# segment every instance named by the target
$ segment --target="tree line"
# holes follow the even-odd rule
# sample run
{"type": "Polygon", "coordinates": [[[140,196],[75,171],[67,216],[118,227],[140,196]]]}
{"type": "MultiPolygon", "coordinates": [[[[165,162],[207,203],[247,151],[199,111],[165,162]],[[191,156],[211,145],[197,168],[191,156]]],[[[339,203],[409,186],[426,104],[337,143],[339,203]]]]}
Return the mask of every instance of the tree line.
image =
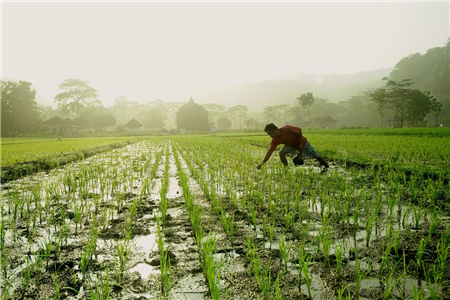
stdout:
{"type": "MultiPolygon", "coordinates": [[[[441,124],[450,125],[449,51],[450,47],[449,38],[445,47],[437,47],[429,50],[423,55],[417,53],[404,58],[398,62],[389,77],[383,78],[386,82],[384,87],[362,91],[346,100],[334,103],[324,98],[316,97],[310,92],[300,95],[290,104],[277,104],[263,107],[262,114],[250,116],[249,108],[245,105],[238,105],[230,107],[214,103],[202,104],[209,114],[209,125],[223,130],[232,129],[260,129],[268,122],[285,124],[294,122],[303,126],[314,127],[313,119],[328,117],[336,122],[336,127],[366,126],[377,127],[392,125],[389,121],[394,121],[396,127],[408,126],[413,127],[432,126],[441,124]]],[[[58,107],[55,111],[52,107],[39,106],[35,100],[36,93],[30,82],[1,81],[1,136],[14,136],[47,131],[42,122],[55,115],[72,117],[79,129],[88,131],[93,129],[101,131],[108,127],[116,127],[116,131],[123,131],[126,123],[133,118],[139,120],[147,129],[152,130],[175,127],[175,114],[185,102],[166,102],[162,100],[149,101],[142,103],[131,101],[125,96],[118,96],[111,107],[104,107],[99,99],[99,92],[90,85],[89,81],[71,78],[58,85],[60,92],[53,98],[58,107]]]]}

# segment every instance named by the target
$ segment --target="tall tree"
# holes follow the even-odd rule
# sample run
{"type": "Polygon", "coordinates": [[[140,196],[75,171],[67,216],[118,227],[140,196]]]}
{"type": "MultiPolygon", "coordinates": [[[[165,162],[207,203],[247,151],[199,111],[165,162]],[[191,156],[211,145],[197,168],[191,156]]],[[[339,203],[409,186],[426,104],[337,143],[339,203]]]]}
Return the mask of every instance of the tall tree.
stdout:
{"type": "Polygon", "coordinates": [[[279,106],[267,106],[263,108],[263,110],[264,116],[267,118],[268,122],[275,123],[279,120],[281,115],[279,106]]]}
{"type": "Polygon", "coordinates": [[[246,125],[247,129],[258,129],[258,127],[261,127],[261,124],[257,121],[254,119],[248,119],[244,121],[245,125],[246,125]]]}
{"type": "Polygon", "coordinates": [[[436,98],[432,96],[430,92],[422,92],[418,90],[411,90],[409,94],[410,99],[408,105],[408,111],[406,116],[406,120],[410,126],[415,127],[423,127],[427,125],[427,121],[425,118],[428,112],[433,111],[438,115],[441,111],[442,107],[442,103],[438,102],[436,98]]]}
{"type": "Polygon", "coordinates": [[[169,130],[171,130],[175,128],[176,127],[172,125],[175,125],[176,118],[176,114],[179,110],[179,109],[187,103],[183,102],[168,102],[166,103],[167,109],[167,114],[169,121],[169,130]]]}
{"type": "Polygon", "coordinates": [[[131,103],[130,102],[126,96],[118,96],[114,101],[114,103],[112,107],[113,113],[118,123],[122,125],[126,124],[127,122],[131,120],[131,118],[129,114],[130,108],[131,103]]]}
{"type": "Polygon", "coordinates": [[[217,123],[218,127],[222,130],[230,129],[232,127],[232,123],[231,122],[228,118],[224,117],[224,118],[219,119],[217,123]]]}
{"type": "Polygon", "coordinates": [[[33,132],[38,130],[40,121],[40,112],[37,104],[35,100],[36,92],[31,89],[31,83],[23,81],[16,82],[6,81],[1,81],[1,132],[2,136],[15,136],[19,134],[24,134],[33,132]]]}
{"type": "Polygon", "coordinates": [[[169,108],[164,101],[157,99],[159,100],[149,101],[143,106],[143,110],[140,112],[139,117],[143,122],[144,126],[149,129],[154,130],[157,128],[164,128],[164,122],[167,118],[169,110],[169,108]]]}
{"type": "Polygon", "coordinates": [[[302,107],[306,109],[308,113],[309,121],[311,127],[311,107],[313,104],[315,100],[313,93],[309,92],[305,94],[303,94],[299,97],[297,97],[297,99],[302,107]]]}
{"type": "Polygon", "coordinates": [[[227,110],[226,106],[214,103],[206,103],[208,104],[204,104],[203,106],[208,112],[209,121],[212,122],[217,123],[218,119],[226,115],[227,110]]]}
{"type": "Polygon", "coordinates": [[[98,94],[97,90],[93,88],[89,85],[89,81],[85,80],[75,79],[71,78],[66,80],[59,85],[59,89],[63,91],[54,97],[55,102],[57,102],[61,109],[61,111],[64,115],[68,115],[74,113],[76,118],[78,118],[81,111],[87,107],[93,107],[98,106],[102,103],[98,99],[98,94]]]}
{"type": "Polygon", "coordinates": [[[276,108],[280,113],[283,117],[284,123],[285,126],[287,123],[286,118],[289,113],[290,107],[288,104],[280,104],[275,106],[276,108]]]}
{"type": "Polygon", "coordinates": [[[239,124],[239,128],[241,131],[242,127],[242,119],[248,117],[248,113],[249,109],[246,105],[235,105],[237,106],[230,107],[229,110],[230,115],[235,116],[238,118],[239,118],[240,123],[239,124]]]}
{"type": "Polygon", "coordinates": [[[411,88],[410,86],[414,84],[411,79],[402,79],[399,83],[386,77],[382,79],[386,81],[386,87],[375,90],[370,96],[371,100],[375,102],[380,107],[392,110],[400,123],[400,127],[403,127],[405,120],[412,126],[420,126],[424,124],[426,114],[432,111],[439,111],[442,106],[429,92],[423,92],[411,88]]]}

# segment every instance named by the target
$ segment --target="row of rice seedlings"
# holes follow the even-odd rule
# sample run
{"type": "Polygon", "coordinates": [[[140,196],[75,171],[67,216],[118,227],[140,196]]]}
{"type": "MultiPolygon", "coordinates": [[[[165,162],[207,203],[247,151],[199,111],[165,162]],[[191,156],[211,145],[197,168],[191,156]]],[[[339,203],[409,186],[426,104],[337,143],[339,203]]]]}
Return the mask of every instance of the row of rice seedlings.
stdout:
{"type": "Polygon", "coordinates": [[[193,231],[199,251],[200,260],[205,277],[208,283],[209,290],[212,298],[215,299],[220,299],[220,266],[216,266],[213,255],[216,251],[216,247],[215,244],[216,240],[214,236],[206,234],[204,232],[201,225],[201,217],[202,211],[200,207],[194,203],[194,197],[189,188],[189,183],[186,174],[183,170],[176,147],[173,147],[174,156],[177,167],[184,198],[186,203],[186,205],[191,221],[193,231]]]}
{"type": "MultiPolygon", "coordinates": [[[[190,170],[194,177],[200,184],[207,197],[210,201],[213,211],[220,216],[226,234],[233,244],[234,222],[234,211],[230,213],[226,212],[221,201],[218,201],[219,197],[215,186],[222,186],[227,183],[215,177],[218,173],[216,168],[205,168],[202,162],[206,162],[210,165],[213,165],[214,156],[211,155],[209,158],[202,157],[202,153],[196,153],[194,161],[185,159],[190,170]],[[208,173],[207,179],[201,175],[199,169],[202,171],[207,171],[208,173]]],[[[259,260],[253,260],[254,272],[260,290],[266,299],[272,297],[275,299],[281,299],[279,283],[279,276],[276,280],[272,287],[270,275],[269,266],[262,268],[259,266],[259,260]]],[[[256,234],[256,215],[257,215],[255,207],[252,202],[245,203],[245,198],[241,198],[242,211],[245,211],[246,206],[248,207],[249,215],[256,234]]],[[[285,264],[286,271],[287,269],[287,262],[290,257],[290,241],[282,245],[280,239],[280,254],[285,264]],[[283,249],[283,245],[287,245],[283,249]]],[[[271,242],[273,241],[274,235],[274,221],[269,225],[271,234],[271,242]]],[[[233,193],[234,199],[236,199],[236,193],[233,193]]],[[[231,191],[231,189],[226,190],[231,191]]]]}
{"type": "MultiPolygon", "coordinates": [[[[351,202],[347,202],[345,206],[348,208],[351,207],[355,207],[351,214],[352,218],[347,220],[353,224],[354,231],[353,231],[355,243],[356,243],[356,233],[360,223],[361,201],[364,201],[364,207],[367,207],[367,212],[364,218],[364,222],[363,222],[366,233],[366,246],[370,246],[370,239],[372,232],[373,224],[375,224],[377,234],[379,230],[379,216],[382,206],[380,194],[376,197],[378,201],[374,203],[366,200],[372,198],[371,191],[366,191],[362,196],[352,197],[346,197],[346,200],[353,200],[351,202]],[[370,215],[371,207],[373,207],[377,213],[374,215],[370,215]],[[353,202],[355,199],[357,203],[353,202]],[[361,200],[362,197],[365,200],[361,200]]],[[[393,209],[397,204],[397,207],[401,207],[401,203],[395,200],[400,199],[398,198],[389,197],[388,205],[389,207],[389,216],[388,220],[392,223],[394,219],[393,209]]],[[[342,181],[336,175],[333,181],[328,181],[330,187],[334,185],[338,186],[342,181]]],[[[403,224],[408,217],[407,210],[403,210],[406,211],[397,220],[401,219],[403,224]]],[[[380,173],[372,173],[378,181],[380,180],[380,173]]],[[[431,226],[432,225],[437,223],[437,221],[432,221],[429,228],[434,229],[438,226],[431,226]]],[[[334,201],[335,204],[331,203],[326,205],[333,205],[334,207],[338,207],[338,201],[334,201]]],[[[322,215],[325,208],[322,201],[321,210],[322,215]]],[[[438,216],[435,212],[431,216],[438,220],[438,216]]],[[[399,214],[402,213],[400,208],[398,210],[399,214]]],[[[289,218],[289,210],[287,210],[287,215],[289,218]]],[[[334,213],[340,211],[336,209],[334,213]]],[[[208,151],[209,153],[213,153],[213,151],[208,151]]],[[[399,236],[397,230],[396,236],[399,236]]],[[[314,182],[313,178],[310,183],[314,182]]],[[[247,186],[252,187],[249,183],[247,186]]],[[[345,212],[349,215],[349,211],[345,212]]],[[[432,233],[436,231],[430,230],[432,233]]],[[[219,161],[218,165],[221,165],[219,161]]],[[[321,197],[322,200],[325,197],[321,197]]],[[[342,195],[341,191],[340,195],[342,195]]]]}
{"type": "Polygon", "coordinates": [[[279,275],[278,275],[274,284],[271,283],[272,278],[271,271],[271,264],[269,260],[265,266],[262,264],[259,252],[254,242],[253,238],[250,235],[247,239],[247,251],[246,256],[249,261],[251,265],[252,271],[259,289],[262,294],[264,299],[282,299],[280,292],[279,279],[279,275]]]}
{"type": "MultiPolygon", "coordinates": [[[[272,288],[275,290],[275,294],[268,291],[272,289],[270,281],[270,277],[267,277],[267,280],[261,279],[261,268],[257,266],[259,266],[259,258],[253,257],[254,266],[253,264],[254,274],[256,278],[261,291],[266,298],[272,296],[278,299],[280,298],[279,292],[278,279],[275,283],[275,286],[272,288]]],[[[291,241],[286,241],[281,235],[278,239],[280,257],[283,262],[285,267],[285,271],[287,271],[287,263],[290,259],[291,246],[291,241]]],[[[271,245],[274,238],[274,219],[267,226],[267,217],[268,216],[264,215],[263,220],[263,224],[264,232],[269,231],[271,245]]],[[[256,221],[256,211],[255,206],[252,202],[248,202],[247,204],[250,217],[254,227],[255,233],[257,224],[256,221]]],[[[220,182],[220,180],[216,179],[212,173],[215,173],[211,171],[209,179],[213,182],[217,180],[220,182]]],[[[194,156],[201,157],[202,162],[204,159],[199,153],[194,156]]],[[[223,220],[225,230],[227,228],[226,224],[223,220]]],[[[222,211],[221,216],[222,216],[226,213],[222,211]]],[[[212,161],[207,160],[208,164],[212,161]]],[[[267,275],[266,271],[262,272],[267,275]]],[[[195,168],[193,171],[195,175],[195,168]]],[[[206,186],[206,182],[205,184],[202,186],[206,186]]],[[[222,217],[222,220],[226,219],[222,217]]],[[[267,268],[262,270],[268,270],[267,268]]]]}
{"type": "Polygon", "coordinates": [[[170,290],[172,286],[171,279],[171,266],[169,254],[169,251],[165,245],[164,236],[164,228],[162,224],[163,222],[161,217],[157,215],[156,219],[157,223],[157,240],[156,240],[160,254],[160,258],[161,280],[161,292],[164,299],[168,299],[170,290]]]}
{"type": "MultiPolygon", "coordinates": [[[[199,170],[196,168],[196,164],[192,160],[188,160],[184,157],[186,163],[191,173],[197,182],[198,182],[210,203],[213,212],[219,216],[226,234],[233,245],[234,227],[234,211],[230,214],[222,207],[222,203],[217,193],[215,185],[210,183],[210,179],[213,183],[215,180],[214,174],[209,174],[208,179],[201,175],[199,170]]],[[[199,161],[197,161],[198,166],[199,161]]]]}
{"type": "MultiPolygon", "coordinates": [[[[6,219],[2,218],[3,238],[7,230],[15,231],[15,224],[20,221],[18,212],[27,225],[28,237],[31,242],[37,225],[35,220],[39,220],[40,226],[47,226],[47,240],[38,242],[43,250],[38,250],[36,256],[45,260],[47,270],[51,252],[56,260],[58,253],[64,240],[67,245],[67,238],[69,234],[69,225],[66,218],[67,211],[57,209],[68,201],[73,209],[73,218],[75,225],[75,235],[79,233],[82,221],[93,223],[91,230],[95,230],[97,234],[92,234],[80,258],[80,267],[84,279],[96,247],[96,241],[98,233],[97,225],[104,231],[107,227],[109,218],[113,217],[112,210],[106,206],[100,211],[100,204],[105,204],[106,192],[102,192],[101,197],[95,194],[92,198],[86,197],[91,190],[95,190],[95,184],[102,186],[112,186],[113,182],[109,177],[100,176],[108,172],[97,164],[90,164],[71,173],[73,180],[69,182],[67,175],[60,176],[61,180],[55,180],[37,184],[32,188],[31,196],[23,192],[22,198],[25,205],[20,206],[20,198],[18,190],[5,197],[9,202],[6,207],[16,207],[16,214],[9,222],[13,226],[6,227],[6,219]],[[57,238],[53,238],[53,233],[57,233],[57,238]],[[32,221],[33,229],[29,227],[32,221]],[[74,187],[83,187],[80,190],[74,187]],[[60,195],[67,194],[64,198],[60,195]],[[32,205],[30,199],[34,200],[32,205]],[[82,202],[77,201],[77,197],[82,202]],[[91,211],[94,206],[95,210],[91,211]]],[[[149,179],[145,178],[141,194],[133,203],[130,210],[130,217],[127,221],[126,234],[128,241],[131,234],[133,218],[143,194],[149,187],[149,179]]],[[[2,259],[3,278],[7,279],[7,259],[2,259]]],[[[2,258],[7,256],[9,250],[2,241],[2,258]]],[[[112,161],[120,156],[110,153],[99,157],[109,156],[112,161]]],[[[119,248],[127,248],[119,245],[118,248],[119,256],[126,256],[127,251],[121,251],[119,248]]],[[[119,269],[118,274],[123,273],[123,263],[118,263],[119,269]]],[[[120,174],[115,166],[112,172],[120,174]]],[[[136,183],[130,182],[130,188],[136,183]]],[[[2,199],[2,210],[5,206],[2,199]]],[[[119,257],[119,262],[124,260],[119,257]]],[[[107,192],[107,188],[101,190],[107,192]]],[[[14,242],[16,237],[14,232],[14,242]]],[[[126,166],[127,162],[122,164],[126,166]]],[[[150,164],[146,163],[148,168],[150,164]]]]}
{"type": "Polygon", "coordinates": [[[161,292],[164,299],[168,299],[170,290],[172,286],[171,279],[171,265],[170,261],[169,252],[165,245],[164,234],[164,224],[166,220],[168,206],[168,202],[167,195],[169,183],[169,144],[166,144],[164,152],[165,152],[165,157],[164,172],[161,181],[161,187],[159,192],[161,201],[160,202],[160,214],[155,216],[156,221],[157,225],[157,240],[156,240],[160,254],[161,283],[161,292]]]}
{"type": "MultiPolygon", "coordinates": [[[[130,241],[132,237],[133,225],[133,221],[145,195],[149,192],[152,181],[158,167],[162,153],[161,148],[155,150],[157,153],[149,174],[143,178],[136,177],[143,181],[142,183],[139,195],[133,199],[133,201],[129,207],[129,213],[125,220],[125,226],[123,234],[124,238],[116,243],[116,253],[114,259],[114,278],[116,282],[115,285],[120,285],[122,283],[124,274],[129,257],[131,249],[130,241]]],[[[106,275],[99,274],[97,284],[94,285],[90,282],[90,287],[91,299],[108,299],[111,291],[110,288],[109,269],[107,266],[106,271],[106,275]]],[[[146,171],[150,166],[150,164],[146,162],[146,171]]],[[[143,156],[141,155],[141,161],[143,156]]]]}
{"type": "MultiPolygon", "coordinates": [[[[254,275],[261,291],[265,298],[273,297],[276,299],[281,299],[279,284],[279,276],[275,282],[276,283],[271,283],[269,267],[265,268],[261,268],[259,261],[259,257],[252,256],[248,251],[247,255],[252,257],[254,275]]],[[[192,161],[186,161],[195,179],[200,182],[203,190],[214,207],[215,199],[219,198],[213,184],[208,186],[208,182],[216,182],[220,185],[222,184],[221,180],[214,176],[219,172],[209,172],[208,180],[206,180],[200,175],[200,171],[196,167],[192,161]]],[[[291,247],[291,241],[286,241],[281,235],[278,239],[280,258],[283,262],[285,267],[285,271],[287,271],[287,264],[290,259],[291,247]]],[[[216,207],[215,212],[220,211],[220,216],[226,233],[228,232],[229,224],[234,222],[234,216],[229,220],[226,216],[227,213],[220,202],[216,202],[216,207]]],[[[256,208],[253,202],[247,202],[245,206],[247,207],[250,221],[253,225],[256,235],[257,227],[256,217],[257,215],[256,208]]],[[[266,221],[264,225],[265,231],[268,226],[271,238],[271,246],[274,238],[274,230],[275,224],[273,219],[267,227],[266,221]]],[[[206,161],[210,165],[212,157],[206,158],[197,153],[194,157],[200,157],[200,161],[206,161]]],[[[248,249],[249,252],[256,253],[256,249],[248,249]]],[[[264,220],[267,220],[264,214],[264,220]]],[[[199,162],[197,161],[197,166],[199,162]]]]}

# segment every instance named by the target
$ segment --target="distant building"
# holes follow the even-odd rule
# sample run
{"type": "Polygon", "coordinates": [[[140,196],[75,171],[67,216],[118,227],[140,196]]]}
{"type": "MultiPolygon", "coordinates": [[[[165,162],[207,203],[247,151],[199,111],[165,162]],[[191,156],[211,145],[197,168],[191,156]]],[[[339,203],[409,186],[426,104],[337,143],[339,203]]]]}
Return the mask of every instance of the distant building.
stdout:
{"type": "Polygon", "coordinates": [[[78,131],[78,127],[79,126],[75,125],[74,121],[69,118],[63,119],[57,116],[55,116],[46,121],[42,123],[47,126],[52,133],[57,133],[60,135],[72,135],[77,133],[78,131]]]}
{"type": "Polygon", "coordinates": [[[132,120],[131,120],[127,123],[124,126],[127,132],[140,132],[140,128],[144,126],[143,125],[133,118],[132,120]]]}
{"type": "Polygon", "coordinates": [[[176,115],[177,130],[185,129],[187,131],[209,131],[208,112],[200,105],[195,103],[191,96],[188,103],[180,108],[176,115]]]}

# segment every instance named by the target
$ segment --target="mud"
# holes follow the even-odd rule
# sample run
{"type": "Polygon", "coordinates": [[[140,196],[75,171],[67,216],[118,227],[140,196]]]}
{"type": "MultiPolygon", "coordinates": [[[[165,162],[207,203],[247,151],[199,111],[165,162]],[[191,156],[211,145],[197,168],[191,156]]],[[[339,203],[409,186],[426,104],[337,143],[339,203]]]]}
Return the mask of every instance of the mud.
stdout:
{"type": "MultiPolygon", "coordinates": [[[[164,230],[164,238],[169,254],[172,286],[169,299],[210,299],[209,289],[200,262],[199,254],[173,156],[172,144],[152,144],[138,143],[53,170],[2,185],[2,271],[0,282],[3,299],[90,299],[93,292],[102,300],[107,291],[110,299],[162,299],[161,284],[161,270],[155,216],[159,214],[161,181],[164,174],[165,154],[157,158],[158,153],[169,151],[169,188],[166,196],[169,204],[164,230]],[[95,247],[86,272],[82,272],[82,258],[88,244],[93,238],[93,227],[98,229],[95,247]],[[126,240],[129,251],[121,277],[117,278],[119,260],[118,249],[126,240]],[[127,222],[133,208],[133,203],[139,203],[132,224],[131,235],[126,239],[127,222]],[[86,207],[77,225],[75,207],[86,207]],[[15,216],[14,196],[21,200],[15,216]],[[42,187],[38,200],[33,192],[38,185],[42,187]],[[79,183],[68,185],[69,176],[79,183]],[[148,168],[140,169],[147,162],[148,168]],[[154,177],[151,171],[155,165],[154,177]]],[[[302,243],[309,259],[310,291],[312,299],[335,299],[339,290],[349,291],[354,299],[382,299],[386,286],[379,273],[387,233],[386,218],[408,208],[395,206],[393,214],[386,205],[381,206],[376,235],[371,236],[370,245],[366,247],[366,232],[361,225],[340,222],[338,216],[331,216],[330,225],[333,229],[333,244],[330,250],[329,265],[325,265],[318,241],[322,231],[322,199],[318,194],[314,203],[305,203],[307,217],[297,216],[293,229],[286,229],[282,220],[275,218],[274,237],[270,238],[263,226],[263,217],[270,210],[257,207],[256,228],[248,210],[238,208],[232,199],[252,198],[243,187],[233,187],[230,194],[230,188],[215,182],[222,206],[230,216],[234,213],[234,236],[227,237],[219,215],[214,211],[208,198],[182,157],[183,171],[190,176],[189,187],[195,196],[195,203],[202,208],[202,229],[216,238],[215,264],[219,267],[221,295],[222,299],[264,299],[263,294],[254,276],[248,246],[249,237],[253,240],[262,264],[269,267],[272,285],[278,280],[280,298],[285,299],[308,299],[308,286],[301,271],[298,252],[302,243]],[[280,255],[279,237],[291,243],[286,270],[280,255]],[[336,245],[343,244],[342,272],[337,274],[336,245]],[[364,275],[357,290],[356,271],[363,271],[364,275]]],[[[398,247],[390,252],[391,261],[405,261],[405,277],[396,272],[393,278],[398,281],[392,295],[402,299],[412,299],[414,289],[420,286],[426,291],[434,288],[441,299],[450,298],[446,284],[427,286],[425,278],[417,272],[415,262],[419,239],[427,237],[428,221],[422,220],[415,229],[403,224],[414,224],[413,216],[406,216],[394,226],[400,230],[398,247]]],[[[328,179],[336,173],[347,177],[350,182],[355,180],[353,174],[335,162],[326,173],[308,162],[303,168],[328,179]]],[[[436,260],[435,253],[439,240],[431,239],[424,260],[436,260]]],[[[438,228],[442,233],[448,221],[444,216],[438,228]]],[[[254,186],[259,188],[262,183],[255,179],[254,186]]],[[[267,171],[276,175],[280,171],[275,169],[267,171]]],[[[188,151],[184,150],[183,157],[187,159],[188,151]]],[[[296,168],[289,172],[297,172],[302,169],[296,168]]]]}

